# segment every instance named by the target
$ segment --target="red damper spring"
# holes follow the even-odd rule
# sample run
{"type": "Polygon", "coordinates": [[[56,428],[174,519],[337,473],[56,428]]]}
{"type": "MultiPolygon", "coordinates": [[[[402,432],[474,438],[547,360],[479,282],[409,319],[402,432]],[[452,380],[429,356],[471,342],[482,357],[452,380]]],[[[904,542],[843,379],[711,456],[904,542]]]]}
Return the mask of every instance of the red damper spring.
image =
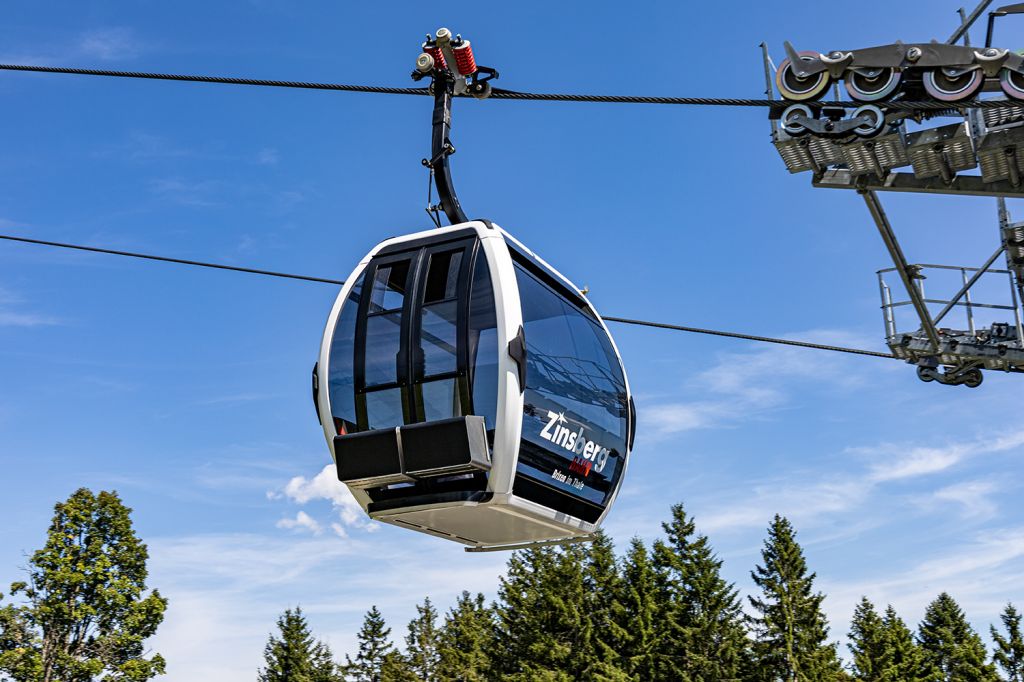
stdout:
{"type": "Polygon", "coordinates": [[[433,45],[424,45],[424,51],[429,54],[430,54],[434,61],[434,65],[436,69],[440,69],[442,70],[447,68],[447,64],[443,52],[440,47],[435,44],[433,45]]]}
{"type": "Polygon", "coordinates": [[[453,50],[459,73],[464,76],[469,76],[476,72],[477,68],[470,41],[465,40],[459,45],[453,47],[453,50]]]}

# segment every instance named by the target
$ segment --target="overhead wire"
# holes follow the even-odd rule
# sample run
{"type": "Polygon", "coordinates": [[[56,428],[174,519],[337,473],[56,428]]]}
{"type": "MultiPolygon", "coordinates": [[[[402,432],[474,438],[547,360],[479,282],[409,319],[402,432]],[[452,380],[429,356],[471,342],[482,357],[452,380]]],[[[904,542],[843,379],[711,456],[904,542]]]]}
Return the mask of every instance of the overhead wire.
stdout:
{"type": "MultiPolygon", "coordinates": [[[[431,94],[427,87],[396,87],[218,76],[179,74],[17,64],[0,64],[0,71],[44,73],[203,83],[382,94],[426,96],[431,94]]],[[[752,107],[782,108],[788,103],[783,100],[740,98],[724,98],[606,95],[562,93],[535,93],[493,88],[489,98],[494,99],[596,103],[651,104],[695,106],[752,107]]],[[[987,108],[1008,106],[1005,100],[977,100],[953,103],[932,101],[897,101],[886,102],[887,107],[896,110],[946,111],[961,108],[987,108]]],[[[838,100],[830,101],[806,102],[809,106],[855,108],[863,105],[859,102],[838,100]]]]}
{"type": "MultiPolygon", "coordinates": [[[[345,281],[340,280],[209,262],[186,259],[45,240],[13,235],[0,234],[0,240],[126,257],[198,267],[310,282],[330,284],[341,286],[345,281]]],[[[874,351],[788,339],[685,326],[613,316],[601,316],[604,321],[625,324],[753,341],[889,359],[895,359],[894,355],[874,351]]]]}

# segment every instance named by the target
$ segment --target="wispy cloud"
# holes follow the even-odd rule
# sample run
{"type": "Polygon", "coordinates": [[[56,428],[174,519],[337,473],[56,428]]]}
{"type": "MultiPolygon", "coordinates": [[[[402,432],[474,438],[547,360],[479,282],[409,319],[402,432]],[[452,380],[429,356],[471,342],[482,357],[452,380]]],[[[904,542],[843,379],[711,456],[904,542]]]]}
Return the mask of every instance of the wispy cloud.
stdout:
{"type": "Polygon", "coordinates": [[[123,60],[133,58],[139,53],[141,46],[131,29],[122,27],[114,27],[90,30],[81,35],[78,41],[78,50],[81,55],[106,61],[123,60]]]}
{"type": "Polygon", "coordinates": [[[995,480],[975,480],[955,484],[939,489],[923,500],[922,505],[926,508],[932,508],[945,504],[952,504],[958,506],[962,515],[966,518],[978,520],[988,519],[996,516],[997,506],[993,497],[1000,491],[1001,487],[995,480]]]}
{"type": "Polygon", "coordinates": [[[338,480],[335,464],[326,465],[312,480],[299,475],[293,478],[279,491],[272,491],[271,496],[282,495],[293,503],[303,505],[318,500],[325,500],[330,502],[340,522],[331,525],[336,534],[344,537],[346,528],[359,528],[372,532],[376,530],[378,524],[368,521],[363,511],[347,487],[338,480]]]}
{"type": "MultiPolygon", "coordinates": [[[[944,471],[971,457],[1008,451],[1024,446],[1024,430],[995,438],[953,443],[938,447],[885,444],[877,447],[848,448],[845,452],[858,454],[867,463],[843,471],[814,476],[808,472],[789,472],[783,477],[768,478],[738,487],[744,490],[741,495],[717,496],[700,519],[701,528],[708,532],[723,532],[765,526],[776,512],[787,516],[799,527],[818,527],[835,523],[853,510],[862,510],[860,521],[866,522],[866,514],[871,511],[869,504],[879,490],[914,478],[944,471]]],[[[955,503],[965,517],[980,520],[994,515],[995,507],[991,497],[999,488],[991,480],[956,482],[926,495],[916,494],[913,499],[918,507],[955,503]]],[[[851,533],[860,528],[848,526],[851,533]]]]}
{"type": "Polygon", "coordinates": [[[309,532],[314,535],[318,535],[322,534],[323,530],[322,526],[304,511],[300,510],[294,518],[288,517],[279,520],[276,525],[278,528],[309,532]]]}
{"type": "Polygon", "coordinates": [[[217,193],[219,183],[212,181],[186,181],[179,178],[165,178],[151,181],[151,187],[154,193],[166,200],[186,206],[201,207],[209,207],[219,205],[214,197],[217,193]]]}
{"type": "Polygon", "coordinates": [[[962,542],[939,550],[894,574],[892,566],[884,563],[864,570],[867,575],[859,580],[823,580],[821,586],[829,596],[826,604],[835,633],[845,633],[844,626],[861,596],[867,596],[877,604],[893,604],[904,617],[912,623],[921,617],[928,603],[944,590],[950,592],[975,622],[993,622],[1008,597],[1020,594],[1020,586],[1024,580],[1024,527],[988,528],[962,542]]]}
{"type": "Polygon", "coordinates": [[[993,438],[988,438],[965,442],[956,442],[937,447],[927,447],[904,444],[883,444],[878,446],[849,448],[846,452],[871,459],[870,476],[874,481],[881,482],[905,479],[937,473],[950,469],[969,458],[1002,452],[1018,448],[1024,445],[1024,428],[993,438]]]}
{"type": "Polygon", "coordinates": [[[55,317],[34,312],[29,312],[17,309],[25,303],[24,297],[10,290],[0,287],[0,327],[34,327],[58,325],[61,321],[55,317]]]}
{"type": "MultiPolygon", "coordinates": [[[[653,438],[662,438],[689,430],[733,426],[743,421],[762,418],[790,402],[791,396],[802,380],[812,380],[819,384],[826,381],[831,387],[852,388],[863,383],[857,373],[849,372],[844,363],[823,352],[786,346],[768,346],[749,351],[718,354],[715,364],[689,381],[688,385],[704,397],[700,401],[668,402],[645,406],[641,431],[653,434],[653,438]],[[785,385],[780,382],[781,376],[787,378],[785,385]]],[[[837,331],[827,330],[813,330],[792,336],[802,339],[837,345],[862,345],[865,341],[837,331]]]]}

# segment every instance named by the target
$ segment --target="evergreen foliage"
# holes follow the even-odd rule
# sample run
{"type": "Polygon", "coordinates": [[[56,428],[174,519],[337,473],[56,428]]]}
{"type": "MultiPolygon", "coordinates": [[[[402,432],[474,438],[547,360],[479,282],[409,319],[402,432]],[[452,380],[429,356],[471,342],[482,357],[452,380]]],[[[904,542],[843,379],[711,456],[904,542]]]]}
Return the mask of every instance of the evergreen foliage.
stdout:
{"type": "Polygon", "coordinates": [[[763,594],[759,597],[750,596],[750,603],[757,614],[749,619],[755,636],[754,650],[757,680],[814,682],[844,678],[834,644],[828,643],[828,626],[821,605],[825,595],[813,591],[814,573],[808,573],[806,561],[791,524],[784,518],[776,515],[769,529],[762,553],[763,565],[758,565],[751,574],[754,582],[763,594]]]}
{"type": "Polygon", "coordinates": [[[144,644],[162,622],[168,602],[155,590],[145,596],[148,552],[133,530],[130,512],[114,491],[95,494],[83,487],[56,506],[44,547],[33,554],[29,560],[28,581],[11,584],[11,595],[23,595],[24,604],[0,607],[0,674],[16,682],[82,682],[99,678],[129,682],[142,682],[165,672],[165,661],[158,653],[147,657],[144,644]]]}
{"type": "Polygon", "coordinates": [[[400,660],[395,658],[395,651],[389,638],[391,630],[387,626],[381,613],[374,604],[367,613],[357,636],[359,648],[355,661],[346,655],[346,663],[343,668],[346,679],[352,682],[382,682],[385,671],[390,678],[400,673],[403,667],[400,660]]]}
{"type": "Polygon", "coordinates": [[[1001,616],[1001,620],[1006,631],[1005,635],[1000,633],[995,627],[991,627],[991,634],[996,647],[993,659],[1002,669],[1008,682],[1024,682],[1024,641],[1021,630],[1021,615],[1012,604],[1007,604],[1001,616]]]}
{"type": "Polygon", "coordinates": [[[623,563],[624,603],[630,636],[625,648],[624,667],[630,675],[639,680],[664,679],[664,657],[661,649],[663,629],[661,625],[660,610],[658,602],[658,582],[654,566],[649,553],[640,539],[633,537],[623,563]]]}
{"type": "Polygon", "coordinates": [[[724,682],[740,679],[746,674],[748,643],[738,591],[721,577],[722,561],[716,557],[706,536],[697,534],[693,518],[688,518],[682,504],[672,506],[672,520],[662,524],[667,539],[655,541],[653,553],[655,566],[658,573],[663,634],[661,648],[664,653],[665,674],[670,678],[686,682],[692,680],[720,680],[724,682]]]}
{"type": "Polygon", "coordinates": [[[887,664],[888,651],[884,623],[867,597],[863,597],[854,612],[851,622],[848,647],[852,657],[851,668],[855,679],[862,682],[878,682],[882,679],[881,675],[887,664]]]}
{"type": "Polygon", "coordinates": [[[994,682],[999,679],[994,666],[986,661],[986,650],[979,636],[974,632],[956,601],[944,591],[927,607],[924,619],[919,627],[918,639],[922,652],[925,675],[929,681],[952,682],[994,682]]]}
{"type": "Polygon", "coordinates": [[[486,606],[483,594],[472,595],[464,590],[455,605],[446,615],[439,635],[438,658],[438,679],[460,682],[484,682],[487,678],[491,665],[492,636],[494,628],[494,615],[492,610],[486,606]]]}
{"type": "Polygon", "coordinates": [[[259,671],[258,678],[259,682],[342,682],[342,677],[329,648],[320,641],[316,641],[310,631],[308,623],[300,608],[288,609],[277,619],[278,636],[271,635],[264,650],[265,667],[259,671]]]}
{"type": "Polygon", "coordinates": [[[417,605],[417,616],[408,624],[408,633],[405,639],[406,643],[406,658],[409,670],[420,680],[424,682],[435,682],[438,678],[437,673],[439,654],[439,633],[437,625],[437,612],[428,596],[421,605],[417,605]]]}
{"type": "Polygon", "coordinates": [[[548,547],[515,552],[509,561],[507,575],[500,580],[495,637],[496,647],[499,653],[495,660],[494,672],[505,679],[522,682],[537,680],[548,682],[576,680],[580,678],[587,663],[581,655],[581,646],[586,640],[587,616],[585,612],[583,559],[585,551],[580,545],[570,545],[559,550],[548,547]]]}
{"type": "Polygon", "coordinates": [[[886,652],[886,657],[879,668],[878,679],[882,682],[925,682],[923,658],[922,652],[915,641],[913,635],[905,623],[897,614],[891,604],[886,610],[882,623],[886,652]]]}
{"type": "Polygon", "coordinates": [[[631,637],[631,625],[623,600],[625,586],[611,540],[602,532],[598,532],[596,539],[588,546],[584,570],[585,610],[587,617],[584,642],[580,651],[585,656],[581,680],[600,682],[617,682],[631,679],[624,670],[623,653],[631,637]]]}

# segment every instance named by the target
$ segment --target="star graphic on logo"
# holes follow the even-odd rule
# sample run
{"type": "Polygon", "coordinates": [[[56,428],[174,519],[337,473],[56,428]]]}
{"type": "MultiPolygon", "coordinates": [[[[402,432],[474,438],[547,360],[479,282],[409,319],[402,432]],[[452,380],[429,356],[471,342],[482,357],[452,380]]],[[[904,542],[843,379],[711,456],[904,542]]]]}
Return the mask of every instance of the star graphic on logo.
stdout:
{"type": "Polygon", "coordinates": [[[567,423],[567,421],[565,417],[564,418],[564,413],[559,413],[558,418],[558,423],[561,424],[567,423]]]}

